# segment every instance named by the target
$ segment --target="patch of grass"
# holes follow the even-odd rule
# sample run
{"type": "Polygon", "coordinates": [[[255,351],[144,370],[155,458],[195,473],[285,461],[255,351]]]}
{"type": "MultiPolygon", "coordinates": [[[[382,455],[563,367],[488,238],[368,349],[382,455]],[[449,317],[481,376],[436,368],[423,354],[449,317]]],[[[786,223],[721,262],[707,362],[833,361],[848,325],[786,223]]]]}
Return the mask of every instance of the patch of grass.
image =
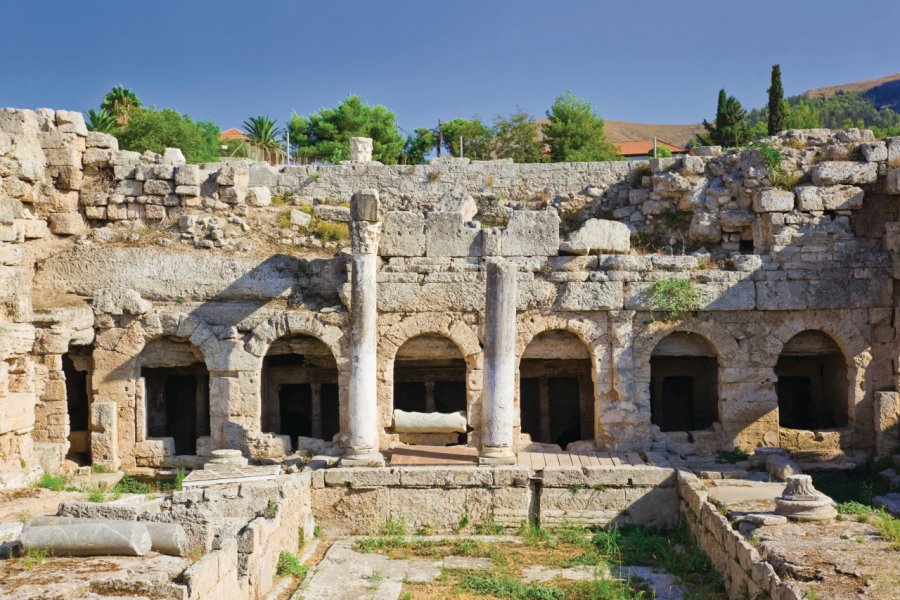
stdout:
{"type": "Polygon", "coordinates": [[[476,524],[474,527],[476,535],[500,535],[503,531],[503,526],[493,523],[487,523],[485,524],[476,524]]]}
{"type": "Polygon", "coordinates": [[[318,538],[322,536],[322,531],[321,527],[317,524],[315,525],[314,526],[313,533],[313,537],[318,538]]]}
{"type": "Polygon", "coordinates": [[[119,494],[151,494],[154,490],[151,483],[125,474],[114,487],[112,491],[119,494]]]}
{"type": "Polygon", "coordinates": [[[372,586],[373,587],[377,588],[383,580],[384,578],[383,574],[378,570],[373,570],[372,573],[364,577],[365,579],[369,580],[372,586]]]}
{"type": "Polygon", "coordinates": [[[732,464],[748,460],[751,455],[745,450],[740,447],[729,450],[721,450],[717,451],[717,462],[726,462],[732,464]]]}
{"type": "Polygon", "coordinates": [[[539,525],[523,522],[520,526],[517,534],[526,545],[535,545],[550,541],[550,533],[547,529],[542,529],[539,525]]]}
{"type": "Polygon", "coordinates": [[[508,598],[518,600],[563,600],[565,596],[561,589],[538,583],[525,583],[511,576],[494,573],[476,573],[467,574],[457,586],[462,590],[470,592],[476,595],[491,596],[498,598],[508,598]]]}
{"type": "Polygon", "coordinates": [[[437,170],[432,170],[427,173],[426,177],[427,181],[432,183],[440,180],[442,176],[441,171],[437,170]]]}
{"type": "Polygon", "coordinates": [[[469,516],[468,509],[467,505],[464,505],[462,514],[454,530],[458,534],[466,529],[470,525],[471,521],[469,516]]]}
{"type": "Polygon", "coordinates": [[[290,212],[285,211],[279,215],[277,222],[280,227],[286,229],[291,228],[293,224],[290,217],[290,212]]]}
{"type": "Polygon", "coordinates": [[[268,500],[265,512],[265,517],[268,519],[273,519],[277,516],[278,512],[278,504],[272,499],[268,500]]]}
{"type": "Polygon", "coordinates": [[[405,536],[407,533],[407,526],[405,521],[402,517],[395,519],[394,517],[390,517],[382,524],[379,530],[380,535],[385,536],[405,536]]]}
{"type": "Polygon", "coordinates": [[[47,550],[34,548],[27,548],[22,556],[23,564],[27,570],[31,570],[36,566],[44,562],[45,559],[48,558],[49,554],[47,550]]]}
{"type": "Polygon", "coordinates": [[[306,181],[308,182],[306,183],[313,183],[317,181],[321,176],[321,174],[317,173],[313,173],[308,176],[306,181]]]}
{"type": "Polygon", "coordinates": [[[87,501],[95,503],[101,503],[105,501],[106,493],[104,489],[99,487],[96,487],[89,490],[87,494],[87,501]]]}
{"type": "Polygon", "coordinates": [[[288,552],[282,551],[279,555],[276,568],[276,574],[279,576],[291,576],[301,580],[305,579],[308,572],[308,567],[301,564],[297,556],[288,552]]]}
{"type": "Polygon", "coordinates": [[[772,186],[786,190],[793,191],[797,187],[804,177],[802,173],[780,170],[770,174],[769,179],[772,186]]]}
{"type": "Polygon", "coordinates": [[[567,485],[567,488],[570,493],[575,494],[587,488],[584,484],[575,483],[567,485]]]}
{"type": "Polygon", "coordinates": [[[63,475],[54,475],[45,471],[38,480],[33,483],[31,487],[47,489],[53,491],[62,491],[66,489],[68,482],[67,478],[63,475]]]}
{"type": "Polygon", "coordinates": [[[665,321],[678,321],[686,315],[699,309],[700,303],[700,296],[690,279],[670,278],[655,281],[651,287],[650,306],[652,311],[661,312],[665,321]]]}
{"type": "Polygon", "coordinates": [[[861,466],[849,471],[816,471],[811,473],[814,485],[818,490],[834,499],[837,503],[855,502],[868,506],[872,506],[873,497],[889,493],[889,483],[879,476],[878,472],[888,467],[885,461],[878,461],[861,466]]]}
{"type": "Polygon", "coordinates": [[[672,208],[665,208],[659,215],[659,221],[668,231],[678,231],[687,229],[689,227],[693,213],[672,208]]]}
{"type": "Polygon", "coordinates": [[[761,156],[767,168],[771,171],[781,170],[784,157],[781,150],[767,143],[753,144],[752,149],[756,150],[761,156]]]}
{"type": "Polygon", "coordinates": [[[112,470],[104,465],[98,464],[91,464],[90,469],[91,473],[112,473],[112,470]]]}
{"type": "Polygon", "coordinates": [[[33,517],[31,512],[25,511],[17,513],[16,518],[17,521],[24,524],[33,517]]]}

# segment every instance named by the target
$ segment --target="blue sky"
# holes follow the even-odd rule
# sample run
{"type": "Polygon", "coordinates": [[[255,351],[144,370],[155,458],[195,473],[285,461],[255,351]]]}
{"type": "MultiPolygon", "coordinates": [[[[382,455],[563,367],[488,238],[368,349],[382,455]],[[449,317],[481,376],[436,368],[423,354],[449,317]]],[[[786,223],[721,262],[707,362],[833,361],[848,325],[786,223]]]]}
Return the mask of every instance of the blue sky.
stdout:
{"type": "Polygon", "coordinates": [[[303,114],[336,104],[350,92],[394,110],[403,129],[435,125],[438,118],[478,115],[486,119],[521,108],[540,117],[558,94],[569,90],[589,100],[604,118],[650,122],[689,123],[712,115],[718,89],[723,86],[749,107],[763,106],[771,64],[781,63],[786,94],[900,72],[900,48],[897,44],[900,3],[895,0],[731,0],[551,1],[350,1],[332,2],[204,0],[0,1],[0,106],[66,108],[84,111],[97,106],[105,91],[118,83],[134,89],[146,104],[175,108],[198,119],[213,119],[223,128],[237,126],[250,115],[265,114],[283,120],[294,110],[303,114]]]}

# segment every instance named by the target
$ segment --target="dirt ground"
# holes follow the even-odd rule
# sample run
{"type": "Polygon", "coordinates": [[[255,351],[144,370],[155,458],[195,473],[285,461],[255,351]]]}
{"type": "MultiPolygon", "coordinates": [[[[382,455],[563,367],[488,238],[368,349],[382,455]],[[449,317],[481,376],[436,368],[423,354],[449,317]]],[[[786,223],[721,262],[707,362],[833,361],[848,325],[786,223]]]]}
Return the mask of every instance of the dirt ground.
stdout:
{"type": "Polygon", "coordinates": [[[40,488],[18,488],[7,490],[0,490],[0,522],[23,520],[31,517],[43,515],[56,515],[60,502],[71,500],[81,500],[85,497],[83,492],[58,492],[40,488]]]}

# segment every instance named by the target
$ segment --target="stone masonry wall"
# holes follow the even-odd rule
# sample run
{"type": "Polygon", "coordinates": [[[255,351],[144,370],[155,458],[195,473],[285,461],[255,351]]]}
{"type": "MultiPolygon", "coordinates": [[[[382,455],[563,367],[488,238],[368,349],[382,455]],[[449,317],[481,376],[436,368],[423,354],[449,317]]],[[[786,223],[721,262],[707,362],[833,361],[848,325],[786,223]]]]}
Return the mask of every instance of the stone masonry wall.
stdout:
{"type": "Polygon", "coordinates": [[[722,573],[729,598],[735,599],[765,597],[774,600],[800,600],[801,596],[794,592],[777,574],[771,564],[762,559],[758,552],[739,532],[732,528],[730,523],[708,499],[700,481],[695,475],[679,470],[677,475],[679,495],[681,499],[681,514],[701,550],[708,556],[716,570],[722,573]]]}
{"type": "Polygon", "coordinates": [[[147,438],[140,357],[146,346],[174,339],[190,343],[210,371],[210,437],[199,441],[197,453],[215,447],[239,447],[258,456],[284,453],[285,439],[260,429],[260,369],[268,346],[284,335],[309,335],[324,342],[336,359],[340,390],[342,442],[347,423],[348,291],[346,242],[314,233],[315,222],[339,226],[350,217],[346,202],[360,188],[378,189],[384,207],[378,278],[379,408],[382,447],[392,444],[393,356],[414,335],[442,335],[454,341],[465,362],[470,443],[478,444],[481,395],[485,259],[498,256],[515,263],[519,271],[518,356],[540,331],[568,330],[586,344],[593,367],[595,444],[608,449],[646,448],[663,440],[649,423],[649,356],[665,334],[684,330],[703,336],[718,354],[718,419],[710,430],[690,433],[700,448],[781,444],[794,449],[874,450],[877,392],[896,391],[898,338],[894,324],[894,277],[899,273],[900,229],[896,199],[900,191],[900,137],[876,141],[869,131],[792,130],[766,141],[784,155],[778,168],[767,166],[760,150],[698,150],[698,156],[633,163],[518,164],[445,159],[414,168],[365,163],[277,168],[245,162],[187,166],[178,150],[140,155],[120,150],[114,137],[87,132],[81,115],[67,111],[2,109],[0,123],[0,485],[20,485],[43,468],[57,468],[70,448],[62,356],[73,347],[90,355],[90,448],[93,461],[112,467],[188,464],[173,455],[170,438],[147,438]],[[830,432],[779,429],[773,370],[785,342],[806,329],[822,330],[835,340],[848,362],[848,426],[830,432]],[[655,280],[688,278],[700,295],[700,310],[672,324],[655,319],[649,294],[655,280]],[[596,245],[601,231],[614,236],[614,245],[596,245]]]}

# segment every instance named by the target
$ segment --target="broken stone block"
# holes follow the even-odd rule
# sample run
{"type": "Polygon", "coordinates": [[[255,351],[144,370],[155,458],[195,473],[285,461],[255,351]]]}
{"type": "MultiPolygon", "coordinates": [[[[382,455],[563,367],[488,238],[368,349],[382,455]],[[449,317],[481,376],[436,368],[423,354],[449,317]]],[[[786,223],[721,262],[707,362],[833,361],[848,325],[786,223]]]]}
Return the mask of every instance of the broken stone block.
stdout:
{"type": "Polygon", "coordinates": [[[292,209],[290,215],[290,221],[292,225],[297,225],[303,227],[308,226],[312,218],[309,214],[298,209],[292,209]]]}
{"type": "Polygon", "coordinates": [[[176,166],[174,170],[174,177],[176,185],[200,186],[201,182],[201,177],[200,170],[198,165],[185,165],[176,166]]]}
{"type": "Polygon", "coordinates": [[[464,221],[472,221],[478,212],[478,205],[472,196],[460,190],[455,189],[447,192],[441,198],[435,207],[435,212],[446,213],[461,213],[464,221]]]}
{"type": "Polygon", "coordinates": [[[450,257],[481,256],[481,241],[480,230],[474,225],[464,221],[461,213],[443,213],[431,212],[426,215],[425,221],[426,255],[430,257],[450,257]]]}
{"type": "Polygon", "coordinates": [[[865,192],[860,188],[855,186],[839,185],[823,187],[811,185],[802,185],[795,188],[799,209],[805,211],[842,210],[852,210],[861,208],[865,192]]]}
{"type": "Polygon", "coordinates": [[[589,219],[577,230],[569,234],[567,242],[560,245],[560,250],[573,254],[588,254],[592,252],[609,253],[622,253],[630,251],[630,229],[622,222],[600,219],[589,219]]]}
{"type": "Polygon", "coordinates": [[[313,210],[316,217],[324,220],[338,222],[349,222],[350,218],[350,207],[327,205],[316,205],[313,210]]]}
{"type": "Polygon", "coordinates": [[[162,157],[165,162],[177,164],[186,164],[186,159],[181,149],[177,148],[165,148],[164,152],[162,157]]]}
{"type": "Polygon", "coordinates": [[[272,199],[272,195],[270,189],[267,187],[249,187],[246,199],[247,203],[252,206],[267,206],[271,205],[272,199]]]}

